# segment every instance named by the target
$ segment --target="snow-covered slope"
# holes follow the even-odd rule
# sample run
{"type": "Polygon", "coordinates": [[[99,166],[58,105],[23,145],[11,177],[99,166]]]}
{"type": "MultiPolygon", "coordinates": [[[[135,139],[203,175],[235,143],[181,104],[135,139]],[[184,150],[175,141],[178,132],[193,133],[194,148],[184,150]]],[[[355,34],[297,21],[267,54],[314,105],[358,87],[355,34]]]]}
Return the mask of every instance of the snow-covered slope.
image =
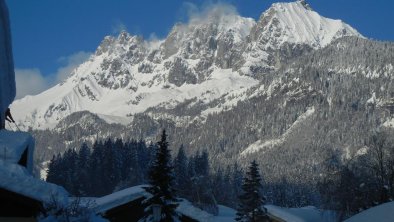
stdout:
{"type": "Polygon", "coordinates": [[[271,70],[281,65],[279,64],[274,52],[283,49],[292,51],[296,56],[298,51],[302,51],[302,47],[297,48],[297,46],[306,46],[312,49],[318,49],[326,46],[334,40],[346,36],[354,36],[363,37],[355,29],[340,20],[335,20],[323,17],[316,12],[303,0],[299,0],[295,2],[285,3],[274,3],[267,11],[262,14],[260,18],[252,29],[248,38],[248,43],[244,53],[245,62],[242,66],[242,73],[251,75],[250,71],[251,67],[255,69],[256,63],[265,70],[271,70]]]}
{"type": "Polygon", "coordinates": [[[241,152],[241,156],[249,155],[260,151],[264,152],[264,150],[271,149],[282,144],[287,138],[293,134],[302,123],[309,118],[315,113],[315,108],[311,106],[305,113],[298,117],[296,121],[287,129],[285,133],[278,138],[265,141],[259,140],[254,143],[250,145],[244,150],[241,152]]]}
{"type": "Polygon", "coordinates": [[[377,222],[390,222],[394,221],[394,214],[392,213],[394,209],[394,202],[390,202],[388,203],[382,204],[364,211],[344,221],[347,222],[372,222],[370,221],[377,222]]]}
{"type": "Polygon", "coordinates": [[[353,28],[338,20],[325,19],[315,12],[302,1],[291,3],[277,3],[265,12],[257,22],[249,18],[244,18],[234,13],[214,8],[204,16],[191,19],[188,24],[176,24],[165,40],[157,41],[146,41],[139,37],[123,32],[117,37],[106,37],[93,55],[70,74],[67,80],[36,96],[28,96],[13,103],[12,109],[19,125],[25,128],[30,126],[36,129],[54,128],[59,121],[74,112],[86,110],[104,117],[106,121],[126,124],[131,122],[135,114],[143,112],[152,107],[166,109],[171,108],[188,100],[197,99],[193,104],[209,104],[221,98],[221,104],[200,108],[196,115],[205,116],[212,112],[222,111],[223,107],[232,108],[224,104],[235,104],[239,101],[246,99],[245,91],[258,84],[258,80],[265,70],[275,69],[270,57],[285,44],[304,44],[315,49],[322,47],[339,37],[350,35],[361,36],[353,28]],[[231,94],[231,102],[226,102],[228,94],[231,94]]]}
{"type": "MultiPolygon", "coordinates": [[[[8,10],[4,0],[0,0],[0,68],[0,113],[4,114],[7,108],[12,102],[16,94],[15,85],[15,80],[13,60],[12,50],[11,37],[10,24],[8,14],[8,10]]],[[[1,114],[0,120],[0,124],[3,124],[4,118],[1,114]]]]}
{"type": "Polygon", "coordinates": [[[284,221],[293,222],[329,222],[336,221],[335,213],[331,211],[320,210],[315,207],[311,206],[304,207],[300,208],[285,208],[277,206],[271,205],[265,205],[266,208],[268,212],[271,216],[275,217],[284,221]]]}

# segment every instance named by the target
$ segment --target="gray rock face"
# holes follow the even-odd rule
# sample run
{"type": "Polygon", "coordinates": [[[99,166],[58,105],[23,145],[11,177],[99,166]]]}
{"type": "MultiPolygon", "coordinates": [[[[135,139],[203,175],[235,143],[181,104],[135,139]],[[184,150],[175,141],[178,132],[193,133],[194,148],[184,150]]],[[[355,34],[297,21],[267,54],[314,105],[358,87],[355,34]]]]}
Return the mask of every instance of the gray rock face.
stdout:
{"type": "Polygon", "coordinates": [[[243,49],[244,45],[243,43],[238,44],[234,42],[234,35],[232,32],[228,32],[220,37],[217,42],[216,51],[215,64],[219,67],[225,69],[232,68],[234,67],[243,59],[242,54],[243,49]]]}
{"type": "Polygon", "coordinates": [[[181,37],[179,33],[179,32],[181,28],[181,24],[176,24],[178,25],[175,25],[170,33],[164,42],[161,47],[161,51],[163,52],[163,58],[166,59],[173,55],[177,53],[179,49],[179,44],[181,37]]]}
{"type": "MultiPolygon", "coordinates": [[[[244,59],[242,54],[245,46],[243,39],[236,39],[245,34],[239,33],[242,31],[229,28],[224,28],[220,22],[221,18],[209,18],[202,22],[198,22],[187,25],[179,24],[174,27],[160,48],[164,60],[174,56],[174,65],[178,67],[170,70],[168,79],[171,83],[178,82],[174,85],[180,86],[181,82],[195,83],[199,83],[208,77],[211,71],[214,66],[224,69],[236,69],[242,65],[244,59]],[[197,65],[193,67],[185,63],[183,64],[183,68],[179,67],[179,63],[179,58],[197,61],[197,65]],[[187,76],[181,78],[180,73],[174,74],[175,69],[180,69],[179,71],[187,76]],[[187,72],[185,65],[189,67],[187,72]],[[180,83],[178,79],[182,79],[180,83]]],[[[252,21],[242,18],[236,18],[235,20],[241,23],[246,23],[242,25],[246,27],[242,28],[247,30],[251,28],[252,21]]],[[[240,38],[246,38],[246,36],[240,38]]]]}
{"type": "Polygon", "coordinates": [[[254,42],[259,41],[265,43],[269,41],[268,36],[262,36],[264,29],[268,29],[271,31],[276,31],[279,20],[276,18],[274,18],[276,12],[274,8],[271,8],[263,14],[262,14],[257,23],[252,29],[248,38],[249,42],[254,42]],[[272,24],[270,24],[271,22],[272,20],[272,24]]]}
{"type": "Polygon", "coordinates": [[[245,43],[241,42],[236,42],[235,37],[238,33],[233,29],[223,31],[216,20],[212,20],[204,23],[191,25],[177,24],[160,46],[159,48],[149,49],[143,39],[139,37],[135,37],[123,32],[116,38],[110,37],[106,37],[96,51],[96,56],[106,55],[101,63],[101,68],[100,72],[95,72],[96,78],[100,85],[112,89],[125,88],[129,86],[133,78],[133,74],[128,67],[138,65],[138,72],[146,74],[154,74],[156,66],[155,64],[163,64],[166,68],[168,72],[164,78],[176,86],[180,86],[185,83],[190,84],[200,83],[206,79],[211,72],[214,65],[220,68],[227,69],[242,65],[243,59],[242,55],[245,43]],[[195,66],[190,65],[186,60],[196,60],[195,66]]]}
{"type": "Polygon", "coordinates": [[[165,59],[179,52],[181,57],[188,59],[196,59],[203,56],[207,56],[211,55],[216,48],[215,36],[217,33],[217,26],[212,23],[205,24],[192,26],[180,25],[175,26],[170,34],[163,44],[162,47],[164,58],[165,59]]]}
{"type": "Polygon", "coordinates": [[[138,68],[138,72],[143,73],[152,73],[154,69],[154,65],[152,63],[148,62],[144,62],[140,64],[139,64],[138,68]]]}
{"type": "Polygon", "coordinates": [[[105,37],[103,41],[101,43],[96,51],[95,55],[96,54],[98,56],[102,55],[103,53],[107,53],[110,49],[114,43],[115,42],[115,38],[110,36],[106,36],[108,37],[105,37]]]}
{"type": "Polygon", "coordinates": [[[306,0],[297,0],[308,10],[312,10],[311,6],[308,4],[306,0]]]}
{"type": "MultiPolygon", "coordinates": [[[[122,32],[116,39],[112,37],[106,37],[100,45],[95,53],[96,57],[100,56],[104,57],[100,64],[101,69],[97,72],[91,74],[95,76],[98,84],[104,87],[112,89],[125,88],[130,86],[133,76],[129,68],[131,65],[142,64],[146,57],[148,52],[144,44],[144,40],[140,37],[136,36],[132,36],[125,32],[122,32]]],[[[141,67],[141,71],[148,72],[153,71],[148,68],[141,67]]]]}
{"type": "Polygon", "coordinates": [[[169,63],[170,71],[169,69],[168,81],[171,83],[175,84],[176,86],[180,86],[185,83],[191,84],[195,84],[197,83],[197,79],[195,73],[191,70],[190,70],[186,64],[182,59],[178,58],[176,58],[173,63],[169,63]]]}

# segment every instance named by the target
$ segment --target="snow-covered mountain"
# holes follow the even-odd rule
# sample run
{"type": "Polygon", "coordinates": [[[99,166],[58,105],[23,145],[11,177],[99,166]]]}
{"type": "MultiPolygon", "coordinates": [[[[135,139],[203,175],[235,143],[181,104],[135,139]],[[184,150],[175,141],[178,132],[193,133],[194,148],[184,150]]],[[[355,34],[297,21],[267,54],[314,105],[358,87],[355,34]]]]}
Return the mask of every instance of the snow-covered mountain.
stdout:
{"type": "Polygon", "coordinates": [[[91,57],[72,72],[64,82],[36,96],[28,96],[14,102],[11,107],[19,125],[24,128],[43,129],[53,129],[63,119],[73,113],[80,111],[88,111],[97,115],[109,123],[120,123],[126,125],[133,121],[135,114],[146,112],[150,109],[156,110],[156,116],[160,116],[157,110],[170,109],[189,100],[187,108],[198,107],[198,111],[193,114],[180,116],[174,115],[170,118],[183,123],[194,120],[204,120],[208,114],[230,109],[239,102],[248,98],[247,91],[258,85],[264,76],[280,68],[283,61],[298,55],[297,51],[307,51],[321,49],[336,39],[346,36],[355,36],[362,37],[357,31],[341,21],[322,17],[304,1],[289,3],[275,3],[256,21],[250,18],[244,18],[234,13],[214,8],[206,16],[192,19],[186,24],[176,24],[165,40],[157,41],[147,41],[140,37],[123,32],[117,37],[106,37],[91,57]]]}
{"type": "Polygon", "coordinates": [[[21,127],[34,127],[32,133],[36,139],[36,163],[47,163],[53,155],[71,148],[79,148],[83,142],[91,143],[98,139],[111,138],[156,140],[155,136],[163,127],[167,130],[171,147],[175,153],[180,146],[184,145],[186,153],[193,154],[202,150],[207,150],[213,169],[237,162],[244,165],[253,160],[259,161],[265,182],[274,184],[285,181],[303,188],[305,196],[316,194],[316,183],[324,172],[324,162],[334,153],[344,160],[365,154],[367,149],[365,145],[373,130],[393,130],[394,112],[394,43],[368,40],[344,22],[321,17],[303,0],[291,3],[275,3],[257,21],[241,17],[232,11],[214,8],[202,16],[193,17],[188,23],[175,25],[165,40],[157,41],[148,41],[124,32],[117,37],[106,37],[92,56],[71,73],[66,81],[36,96],[30,96],[14,102],[11,108],[21,127]]]}
{"type": "Polygon", "coordinates": [[[256,41],[260,43],[264,43],[263,47],[268,48],[278,48],[285,43],[306,44],[316,49],[327,45],[336,39],[345,36],[361,36],[358,32],[347,24],[339,20],[334,20],[323,17],[316,12],[304,1],[298,1],[294,3],[275,3],[265,12],[262,15],[250,34],[251,41],[256,41]]]}

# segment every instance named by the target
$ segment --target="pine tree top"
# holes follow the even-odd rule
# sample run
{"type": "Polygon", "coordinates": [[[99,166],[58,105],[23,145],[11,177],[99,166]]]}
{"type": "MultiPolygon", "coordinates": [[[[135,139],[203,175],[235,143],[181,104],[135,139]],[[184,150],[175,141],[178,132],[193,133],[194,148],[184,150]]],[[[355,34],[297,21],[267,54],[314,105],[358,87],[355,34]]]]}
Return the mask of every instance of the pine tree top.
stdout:
{"type": "Polygon", "coordinates": [[[152,205],[161,205],[162,214],[165,215],[165,220],[171,221],[170,218],[176,217],[175,209],[178,205],[176,202],[178,201],[175,195],[175,191],[173,188],[173,183],[174,179],[173,172],[173,167],[171,164],[171,156],[170,151],[168,147],[167,136],[164,129],[161,136],[161,138],[157,144],[155,159],[148,173],[150,187],[143,188],[153,196],[146,200],[146,213],[145,218],[151,217],[152,211],[152,205]]]}
{"type": "Polygon", "coordinates": [[[265,208],[263,207],[264,203],[264,198],[261,193],[262,186],[261,183],[261,178],[259,173],[258,164],[254,160],[249,167],[243,180],[242,188],[243,192],[239,197],[239,206],[237,210],[237,216],[236,221],[268,221],[268,217],[265,208]]]}

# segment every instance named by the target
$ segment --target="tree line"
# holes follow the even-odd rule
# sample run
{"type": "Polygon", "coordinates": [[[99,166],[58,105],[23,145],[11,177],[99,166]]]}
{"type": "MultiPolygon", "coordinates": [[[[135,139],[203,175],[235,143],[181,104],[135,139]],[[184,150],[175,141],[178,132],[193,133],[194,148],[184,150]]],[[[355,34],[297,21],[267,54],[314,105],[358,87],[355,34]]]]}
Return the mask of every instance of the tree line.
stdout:
{"type": "MultiPolygon", "coordinates": [[[[48,164],[47,177],[45,181],[57,184],[62,186],[73,195],[80,196],[100,197],[131,186],[146,184],[149,182],[148,172],[150,167],[154,164],[154,160],[158,145],[153,143],[148,144],[142,140],[132,140],[125,142],[121,139],[108,139],[104,140],[97,140],[90,148],[85,142],[78,150],[74,149],[70,149],[61,154],[54,156],[48,164]]],[[[215,214],[218,210],[217,204],[221,204],[233,207],[236,207],[241,190],[243,172],[241,168],[236,164],[215,170],[210,167],[208,152],[204,150],[197,152],[191,156],[187,156],[182,145],[177,154],[171,161],[174,177],[174,188],[179,196],[189,200],[196,206],[207,211],[215,214]]]]}
{"type": "Polygon", "coordinates": [[[394,195],[394,142],[392,136],[392,132],[384,131],[375,131],[368,140],[365,147],[354,158],[344,161],[339,152],[331,152],[326,161],[325,166],[325,172],[318,184],[318,187],[321,195],[323,206],[329,209],[334,210],[338,213],[338,219],[341,221],[359,212],[386,202],[393,201],[394,195]]]}
{"type": "MultiPolygon", "coordinates": [[[[171,162],[171,155],[168,142],[166,141],[167,136],[164,130],[163,130],[160,141],[157,144],[157,146],[154,159],[148,171],[148,182],[149,186],[143,188],[153,195],[143,202],[145,208],[144,213],[144,217],[139,221],[179,221],[179,216],[175,211],[179,201],[176,196],[174,186],[176,183],[174,175],[174,166],[171,162]],[[155,215],[154,208],[160,206],[160,215],[155,215]],[[154,218],[158,216],[161,218],[154,218]]],[[[253,161],[250,166],[243,179],[242,188],[242,194],[238,197],[239,203],[237,208],[236,221],[253,222],[266,222],[270,221],[266,210],[263,206],[265,200],[261,193],[262,184],[257,162],[253,161]]]]}
{"type": "MultiPolygon", "coordinates": [[[[368,208],[392,200],[394,196],[394,144],[389,132],[380,131],[374,134],[365,145],[365,150],[351,159],[345,159],[341,150],[328,148],[323,173],[317,182],[318,196],[304,196],[306,187],[298,186],[283,178],[280,183],[269,183],[265,181],[263,176],[259,183],[263,185],[264,189],[261,194],[265,196],[265,202],[285,207],[290,207],[297,203],[305,203],[301,206],[307,206],[310,198],[317,198],[323,208],[337,211],[341,220],[368,208]]],[[[73,149],[68,150],[64,153],[54,156],[50,162],[48,168],[47,181],[63,186],[72,194],[76,196],[102,196],[132,186],[150,183],[149,170],[154,165],[159,144],[147,143],[142,140],[133,140],[124,142],[120,139],[97,140],[90,149],[89,145],[83,144],[78,151],[73,149]]],[[[186,155],[184,146],[181,146],[174,158],[170,158],[171,172],[174,181],[173,186],[177,196],[187,199],[199,208],[214,214],[218,213],[218,203],[234,208],[238,208],[243,191],[243,184],[247,175],[237,164],[215,168],[210,167],[209,155],[206,150],[199,151],[190,156],[186,155]]]]}

